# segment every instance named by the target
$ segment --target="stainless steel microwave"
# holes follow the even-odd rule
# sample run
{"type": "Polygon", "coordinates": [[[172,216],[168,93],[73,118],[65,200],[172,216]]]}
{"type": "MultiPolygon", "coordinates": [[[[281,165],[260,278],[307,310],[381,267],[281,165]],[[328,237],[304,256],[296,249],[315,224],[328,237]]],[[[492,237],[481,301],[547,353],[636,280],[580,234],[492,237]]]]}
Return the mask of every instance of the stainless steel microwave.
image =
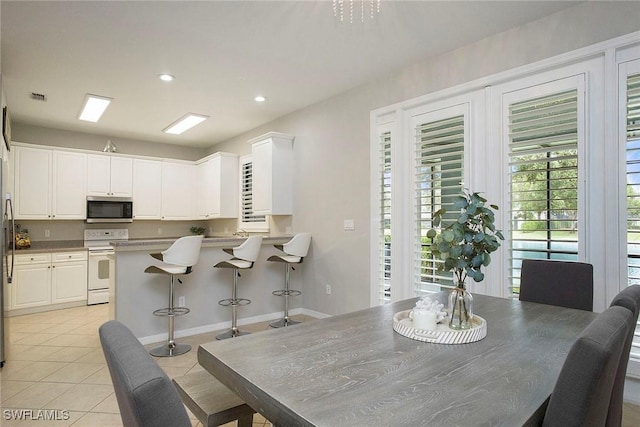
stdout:
{"type": "Polygon", "coordinates": [[[133,222],[133,203],[132,198],[124,197],[113,197],[87,196],[86,223],[112,223],[133,222]]]}

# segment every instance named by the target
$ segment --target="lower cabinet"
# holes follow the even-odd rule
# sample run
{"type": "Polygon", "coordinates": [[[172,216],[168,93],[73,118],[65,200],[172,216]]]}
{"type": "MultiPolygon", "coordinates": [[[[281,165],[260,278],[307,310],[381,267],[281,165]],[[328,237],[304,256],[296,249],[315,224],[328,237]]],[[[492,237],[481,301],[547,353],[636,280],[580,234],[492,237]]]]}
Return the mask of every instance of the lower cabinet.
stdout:
{"type": "Polygon", "coordinates": [[[51,271],[50,254],[35,254],[33,255],[19,255],[15,256],[15,265],[12,284],[10,285],[11,291],[10,305],[9,310],[36,307],[51,304],[51,271]]]}
{"type": "Polygon", "coordinates": [[[33,254],[20,254],[15,256],[15,266],[12,284],[9,285],[10,301],[8,309],[13,310],[29,308],[86,300],[87,296],[87,251],[74,251],[33,254]]]}
{"type": "Polygon", "coordinates": [[[52,253],[51,288],[51,300],[52,304],[78,301],[87,299],[87,251],[80,252],[58,253],[52,253]]]}

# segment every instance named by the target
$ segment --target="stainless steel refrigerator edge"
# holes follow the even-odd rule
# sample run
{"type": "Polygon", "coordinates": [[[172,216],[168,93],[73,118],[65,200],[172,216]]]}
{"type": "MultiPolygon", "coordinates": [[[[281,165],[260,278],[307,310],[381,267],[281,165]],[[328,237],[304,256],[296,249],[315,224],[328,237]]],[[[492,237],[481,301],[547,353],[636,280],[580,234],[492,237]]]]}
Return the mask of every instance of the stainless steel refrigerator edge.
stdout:
{"type": "Polygon", "coordinates": [[[13,272],[15,241],[13,234],[15,227],[13,212],[12,197],[10,192],[5,192],[5,187],[8,186],[7,179],[9,171],[7,152],[3,150],[5,155],[0,162],[0,189],[4,197],[4,203],[0,203],[0,217],[3,218],[3,226],[0,230],[0,261],[0,273],[2,277],[2,286],[0,289],[0,369],[4,366],[6,360],[5,341],[6,334],[5,327],[6,326],[4,309],[5,305],[5,290],[11,285],[13,272]]]}

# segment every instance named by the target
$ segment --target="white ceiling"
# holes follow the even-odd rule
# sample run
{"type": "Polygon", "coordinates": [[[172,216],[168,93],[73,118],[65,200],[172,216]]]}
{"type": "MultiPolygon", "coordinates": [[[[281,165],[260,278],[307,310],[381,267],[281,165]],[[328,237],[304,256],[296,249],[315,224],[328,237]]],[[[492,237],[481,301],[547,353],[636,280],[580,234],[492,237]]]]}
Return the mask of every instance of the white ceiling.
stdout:
{"type": "MultiPolygon", "coordinates": [[[[78,1],[46,2],[2,0],[1,5],[1,68],[5,93],[13,119],[17,122],[124,138],[207,147],[294,111],[414,63],[573,6],[578,2],[536,1],[487,2],[483,1],[382,1],[379,16],[362,23],[358,14],[353,23],[341,23],[334,17],[332,1],[78,1]],[[114,101],[98,123],[81,122],[77,118],[85,93],[113,97],[114,101]],[[180,136],[163,134],[161,130],[187,112],[209,115],[210,119],[180,136]],[[163,72],[174,74],[177,79],[169,84],[155,77],[163,72]],[[47,94],[46,103],[29,99],[30,92],[47,94]],[[258,105],[253,99],[258,93],[267,96],[267,102],[258,105]]],[[[362,2],[355,0],[354,5],[357,13],[362,2]]]]}

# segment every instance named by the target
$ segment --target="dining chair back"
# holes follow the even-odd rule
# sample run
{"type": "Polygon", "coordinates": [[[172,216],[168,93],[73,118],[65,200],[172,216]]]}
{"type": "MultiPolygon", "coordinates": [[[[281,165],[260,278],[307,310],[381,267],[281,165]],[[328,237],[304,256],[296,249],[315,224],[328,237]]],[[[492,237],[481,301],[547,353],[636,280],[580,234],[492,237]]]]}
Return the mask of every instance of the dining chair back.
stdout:
{"type": "Polygon", "coordinates": [[[584,329],[572,346],[561,369],[559,376],[549,401],[542,426],[553,427],[565,427],[604,426],[606,422],[615,376],[628,332],[632,325],[633,315],[627,308],[616,306],[607,309],[584,329]]]}
{"type": "Polygon", "coordinates": [[[621,306],[630,310],[633,314],[633,325],[628,332],[625,344],[622,352],[621,359],[616,374],[608,413],[606,427],[619,427],[622,422],[623,396],[627,369],[631,347],[633,340],[635,329],[640,311],[640,285],[633,285],[627,287],[616,296],[612,301],[611,306],[621,306]]]}
{"type": "Polygon", "coordinates": [[[552,260],[526,259],[522,262],[519,299],[523,301],[533,302],[592,311],[593,307],[593,266],[587,263],[552,260]]]}
{"type": "Polygon", "coordinates": [[[156,363],[129,329],[120,322],[113,320],[102,324],[99,329],[99,336],[114,388],[124,427],[146,427],[165,426],[188,427],[192,425],[186,410],[174,385],[165,373],[156,363]]]}

